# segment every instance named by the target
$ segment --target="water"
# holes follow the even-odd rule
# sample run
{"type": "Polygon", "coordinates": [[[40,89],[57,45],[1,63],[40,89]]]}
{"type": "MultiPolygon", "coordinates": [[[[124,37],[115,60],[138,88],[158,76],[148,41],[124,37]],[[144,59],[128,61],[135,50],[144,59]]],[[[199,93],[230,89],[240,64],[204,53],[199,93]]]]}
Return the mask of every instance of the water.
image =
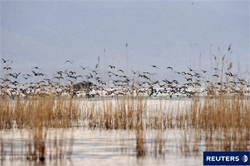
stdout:
{"type": "MultiPolygon", "coordinates": [[[[103,130],[97,129],[93,130],[81,128],[74,128],[74,141],[73,152],[71,159],[53,160],[46,159],[43,163],[39,162],[29,161],[17,154],[21,154],[20,139],[21,139],[20,132],[11,130],[2,132],[2,138],[5,143],[5,147],[10,154],[11,148],[10,141],[15,145],[14,155],[14,160],[11,160],[11,155],[7,156],[3,162],[2,160],[2,165],[84,165],[130,165],[142,165],[146,166],[151,165],[173,165],[180,166],[184,164],[187,165],[203,165],[202,154],[200,151],[197,155],[193,154],[187,156],[180,151],[179,147],[182,140],[180,130],[166,130],[162,131],[156,130],[148,130],[143,133],[146,151],[145,157],[137,157],[136,152],[136,131],[130,130],[103,130]],[[163,142],[162,154],[156,153],[155,150],[157,143],[156,141],[158,137],[162,138],[163,142]]],[[[69,139],[71,134],[71,129],[64,131],[69,139]]],[[[23,130],[23,140],[28,139],[23,130]]]]}

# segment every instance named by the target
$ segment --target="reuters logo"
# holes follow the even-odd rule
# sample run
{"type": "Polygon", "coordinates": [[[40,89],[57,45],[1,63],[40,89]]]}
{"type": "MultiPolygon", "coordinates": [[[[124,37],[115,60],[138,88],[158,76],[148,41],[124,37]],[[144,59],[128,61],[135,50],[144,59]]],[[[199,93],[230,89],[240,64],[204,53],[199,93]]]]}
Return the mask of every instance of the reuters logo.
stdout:
{"type": "Polygon", "coordinates": [[[248,157],[245,155],[241,157],[241,159],[243,162],[247,162],[248,161],[248,157]]]}

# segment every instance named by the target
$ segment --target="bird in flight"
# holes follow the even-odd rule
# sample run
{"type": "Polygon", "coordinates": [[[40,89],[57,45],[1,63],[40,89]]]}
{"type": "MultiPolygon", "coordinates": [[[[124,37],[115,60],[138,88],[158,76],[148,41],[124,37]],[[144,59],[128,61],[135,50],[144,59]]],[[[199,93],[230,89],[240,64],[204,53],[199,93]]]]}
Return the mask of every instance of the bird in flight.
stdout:
{"type": "Polygon", "coordinates": [[[190,72],[194,71],[194,70],[188,67],[190,71],[190,72]]]}
{"type": "Polygon", "coordinates": [[[84,70],[88,68],[89,68],[89,66],[85,67],[79,66],[84,70]]]}
{"type": "Polygon", "coordinates": [[[23,78],[27,79],[26,80],[30,77],[32,77],[32,75],[28,74],[23,74],[23,76],[22,74],[23,78]]]}
{"type": "Polygon", "coordinates": [[[215,77],[219,78],[220,77],[216,74],[215,74],[211,77],[215,77]]]}
{"type": "Polygon", "coordinates": [[[167,67],[167,69],[169,69],[173,70],[173,68],[171,67],[167,67]]]}
{"type": "Polygon", "coordinates": [[[76,72],[74,71],[69,71],[70,76],[71,75],[76,74],[76,72]]]}
{"type": "Polygon", "coordinates": [[[36,74],[36,72],[32,70],[32,72],[34,75],[35,76],[48,76],[42,73],[38,73],[38,71],[36,74]]]}
{"type": "Polygon", "coordinates": [[[233,77],[234,75],[230,72],[229,72],[224,73],[230,77],[233,77]]]}
{"type": "Polygon", "coordinates": [[[124,71],[120,69],[121,70],[116,71],[118,72],[120,72],[124,73],[124,71]]]}
{"type": "Polygon", "coordinates": [[[64,62],[66,63],[65,64],[69,62],[71,65],[72,63],[73,62],[68,60],[64,62]]]}
{"type": "Polygon", "coordinates": [[[196,3],[194,2],[190,5],[194,5],[196,3]]]}
{"type": "Polygon", "coordinates": [[[10,60],[4,60],[2,57],[3,63],[9,62],[8,61],[10,60]]]}
{"type": "Polygon", "coordinates": [[[34,67],[31,69],[36,69],[41,70],[39,67],[34,67]]]}
{"type": "Polygon", "coordinates": [[[220,70],[222,69],[214,68],[214,70],[220,70]]]}
{"type": "Polygon", "coordinates": [[[53,77],[56,79],[64,79],[62,76],[58,77],[58,76],[53,77]]]}
{"type": "Polygon", "coordinates": [[[139,71],[133,71],[132,69],[133,74],[135,74],[139,71]]]}
{"type": "Polygon", "coordinates": [[[114,68],[115,70],[115,66],[109,65],[108,67],[112,68],[110,69],[114,68]]]}
{"type": "Polygon", "coordinates": [[[154,68],[160,69],[155,65],[149,65],[152,66],[154,68]]]}
{"type": "Polygon", "coordinates": [[[10,67],[4,67],[3,69],[9,70],[13,69],[10,67]]]}
{"type": "Polygon", "coordinates": [[[208,71],[202,70],[203,73],[206,73],[208,71]]]}

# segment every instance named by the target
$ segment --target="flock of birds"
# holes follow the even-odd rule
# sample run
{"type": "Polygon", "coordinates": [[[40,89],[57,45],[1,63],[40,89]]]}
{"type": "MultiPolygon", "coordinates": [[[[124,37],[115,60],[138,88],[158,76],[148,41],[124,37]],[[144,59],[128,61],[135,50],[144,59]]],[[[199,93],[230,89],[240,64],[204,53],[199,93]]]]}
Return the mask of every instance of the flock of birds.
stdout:
{"type": "MultiPolygon", "coordinates": [[[[3,68],[5,78],[0,78],[0,94],[2,98],[6,96],[13,99],[17,96],[26,97],[32,95],[40,95],[44,93],[48,95],[53,94],[57,96],[66,96],[71,97],[75,96],[82,97],[109,96],[138,95],[143,95],[151,97],[155,97],[160,95],[164,95],[169,98],[176,97],[187,97],[189,98],[195,95],[207,95],[211,96],[224,94],[239,95],[246,95],[250,94],[250,83],[246,79],[242,78],[228,70],[224,71],[218,68],[211,68],[211,76],[210,80],[206,79],[208,70],[202,70],[198,71],[189,67],[188,66],[187,71],[177,71],[172,68],[174,67],[166,67],[164,70],[181,76],[183,81],[165,79],[159,80],[154,79],[156,73],[145,71],[135,71],[133,70],[129,73],[121,69],[117,69],[115,65],[109,65],[104,78],[98,67],[98,64],[92,68],[88,66],[86,67],[80,66],[82,73],[88,73],[87,75],[79,74],[75,71],[57,71],[52,78],[48,78],[47,74],[43,73],[39,67],[32,67],[30,73],[12,72],[12,68],[10,67],[11,61],[2,58],[3,68]],[[73,87],[80,82],[91,82],[91,86],[82,88],[82,89],[75,91],[73,87]],[[223,81],[222,77],[226,78],[227,81],[223,81]]],[[[151,68],[154,68],[154,71],[160,69],[155,65],[150,65],[151,68]]],[[[73,61],[68,60],[65,63],[73,64],[73,61]]]]}

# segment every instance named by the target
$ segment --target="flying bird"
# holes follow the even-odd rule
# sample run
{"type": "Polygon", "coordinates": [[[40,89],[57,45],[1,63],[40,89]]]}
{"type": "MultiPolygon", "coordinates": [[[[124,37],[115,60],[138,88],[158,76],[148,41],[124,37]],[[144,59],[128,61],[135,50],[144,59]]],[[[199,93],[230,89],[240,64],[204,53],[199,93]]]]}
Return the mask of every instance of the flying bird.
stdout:
{"type": "Polygon", "coordinates": [[[124,71],[120,69],[121,70],[116,71],[119,72],[119,71],[123,73],[124,73],[124,71]]]}
{"type": "Polygon", "coordinates": [[[230,72],[229,72],[224,73],[230,77],[233,77],[234,75],[230,72]]]}
{"type": "Polygon", "coordinates": [[[89,68],[89,66],[85,67],[79,66],[84,70],[88,68],[89,68]]]}
{"type": "Polygon", "coordinates": [[[39,67],[34,67],[31,69],[36,69],[41,70],[39,67]]]}
{"type": "Polygon", "coordinates": [[[2,57],[3,63],[9,62],[8,61],[10,60],[4,60],[2,57]]]}
{"type": "Polygon", "coordinates": [[[65,79],[61,76],[59,77],[55,76],[54,78],[59,79],[65,79]]]}
{"type": "Polygon", "coordinates": [[[219,78],[220,77],[216,74],[215,74],[211,77],[215,77],[219,78]]]}
{"type": "Polygon", "coordinates": [[[152,66],[154,68],[160,69],[155,65],[149,65],[152,66]]]}
{"type": "Polygon", "coordinates": [[[110,69],[114,68],[115,70],[115,66],[109,65],[108,67],[112,68],[110,69]]]}
{"type": "Polygon", "coordinates": [[[68,60],[64,62],[66,63],[65,64],[69,62],[71,65],[72,63],[73,62],[68,60]]]}
{"type": "Polygon", "coordinates": [[[222,69],[214,68],[214,70],[220,70],[222,69]]]}
{"type": "Polygon", "coordinates": [[[202,70],[203,73],[206,73],[208,71],[202,70]]]}
{"type": "Polygon", "coordinates": [[[76,74],[76,72],[74,71],[69,71],[70,76],[71,75],[76,74]]]}
{"type": "Polygon", "coordinates": [[[10,67],[4,67],[3,69],[9,70],[13,69],[10,67]]]}
{"type": "Polygon", "coordinates": [[[193,72],[194,70],[188,67],[191,73],[192,70],[193,72]]]}
{"type": "Polygon", "coordinates": [[[231,43],[228,48],[228,51],[230,51],[231,47],[231,43]]]}
{"type": "Polygon", "coordinates": [[[132,69],[133,74],[135,74],[139,71],[133,71],[132,69]]]}
{"type": "Polygon", "coordinates": [[[36,74],[36,72],[32,70],[32,72],[34,75],[35,76],[48,76],[42,73],[38,73],[38,71],[36,74]]]}

